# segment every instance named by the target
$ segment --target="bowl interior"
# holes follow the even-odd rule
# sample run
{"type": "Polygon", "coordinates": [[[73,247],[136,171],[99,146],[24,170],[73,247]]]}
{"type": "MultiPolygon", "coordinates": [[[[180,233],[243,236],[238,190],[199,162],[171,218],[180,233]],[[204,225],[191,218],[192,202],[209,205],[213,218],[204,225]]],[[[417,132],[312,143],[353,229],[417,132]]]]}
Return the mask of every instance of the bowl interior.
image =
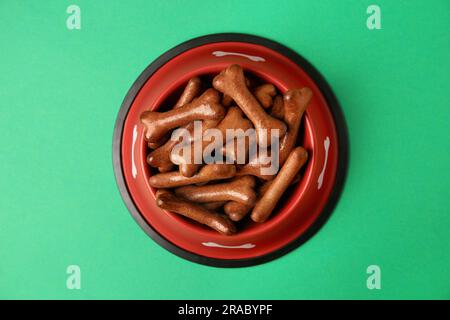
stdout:
{"type": "MultiPolygon", "coordinates": [[[[250,213],[242,220],[235,223],[240,233],[250,233],[257,232],[263,226],[266,231],[269,226],[285,215],[296,208],[286,206],[291,198],[295,193],[295,189],[300,189],[302,185],[301,182],[306,175],[311,171],[312,165],[309,160],[306,165],[301,170],[302,179],[291,185],[286,191],[276,206],[268,221],[261,223],[255,223],[250,218],[250,213]],[[269,224],[270,219],[276,221],[269,224]]],[[[152,111],[166,111],[171,109],[181,94],[187,82],[185,82],[175,87],[171,88],[163,95],[165,96],[158,105],[154,105],[152,111]]],[[[308,123],[307,114],[303,118],[297,141],[297,145],[301,145],[307,150],[310,157],[313,155],[313,139],[311,130],[305,130],[306,123],[308,123]]],[[[196,232],[205,232],[215,234],[215,231],[201,224],[177,214],[166,212],[181,224],[188,228],[192,229],[196,232]]],[[[264,75],[259,75],[248,70],[244,70],[245,74],[251,81],[254,86],[266,83],[271,83],[273,79],[264,75]]],[[[205,88],[212,88],[212,80],[218,72],[207,72],[195,75],[200,77],[205,88]]],[[[147,144],[144,139],[141,139],[142,143],[142,161],[145,162],[148,154],[152,149],[148,148],[147,144]]],[[[151,175],[159,173],[157,169],[148,166],[145,171],[147,181],[151,175]]],[[[275,83],[273,83],[277,88],[279,94],[283,94],[286,90],[275,83]]],[[[156,197],[155,195],[157,190],[149,185],[149,189],[152,197],[156,197]]],[[[217,212],[223,213],[222,210],[217,212]]],[[[225,181],[217,181],[220,183],[225,181]]]]}

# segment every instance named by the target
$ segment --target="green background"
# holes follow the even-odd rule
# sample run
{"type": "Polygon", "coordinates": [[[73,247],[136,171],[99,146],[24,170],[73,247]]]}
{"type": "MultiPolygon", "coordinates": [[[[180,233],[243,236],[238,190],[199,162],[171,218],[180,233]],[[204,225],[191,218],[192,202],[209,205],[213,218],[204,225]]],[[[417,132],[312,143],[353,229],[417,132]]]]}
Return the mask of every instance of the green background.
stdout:
{"type": "Polygon", "coordinates": [[[176,298],[284,299],[299,298],[450,298],[450,141],[449,137],[450,103],[450,1],[445,1],[221,1],[85,1],[2,1],[0,8],[0,298],[176,298]],[[166,50],[192,37],[219,32],[242,32],[268,37],[292,48],[313,63],[326,77],[341,103],[348,125],[351,146],[348,178],[341,198],[330,220],[315,237],[288,255],[267,264],[242,269],[219,269],[191,263],[171,254],[153,242],[137,225],[127,211],[115,184],[111,155],[113,127],[121,102],[132,83],[147,65],[166,50]],[[66,290],[66,267],[71,264],[80,265],[82,274],[82,290],[66,290]],[[373,2],[381,7],[382,29],[371,31],[366,26],[366,8],[373,2]],[[81,7],[81,30],[66,29],[66,8],[73,3],[81,7]],[[366,268],[371,264],[380,265],[382,290],[368,290],[366,268]]]}

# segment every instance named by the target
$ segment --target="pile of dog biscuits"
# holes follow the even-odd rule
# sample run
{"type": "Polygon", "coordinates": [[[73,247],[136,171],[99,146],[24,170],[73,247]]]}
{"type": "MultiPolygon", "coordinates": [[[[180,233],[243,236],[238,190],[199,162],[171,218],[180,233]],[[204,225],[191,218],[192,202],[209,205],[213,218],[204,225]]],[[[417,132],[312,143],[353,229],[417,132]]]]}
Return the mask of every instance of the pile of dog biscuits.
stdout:
{"type": "Polygon", "coordinates": [[[267,220],[287,188],[300,180],[300,170],[307,161],[308,153],[303,147],[297,145],[302,117],[312,97],[312,92],[309,88],[291,89],[281,95],[273,84],[265,83],[258,83],[245,75],[242,67],[238,65],[230,65],[212,79],[212,88],[205,88],[208,82],[196,77],[190,79],[173,108],[164,112],[146,111],[141,114],[141,122],[144,127],[145,137],[150,151],[146,161],[154,170],[149,180],[150,185],[156,189],[156,203],[160,208],[187,217],[226,235],[235,234],[238,230],[235,223],[249,216],[253,221],[261,223],[267,220]],[[209,146],[211,139],[205,139],[208,129],[214,129],[221,133],[219,142],[216,138],[214,143],[223,146],[220,150],[227,161],[213,163],[205,162],[202,157],[209,146]],[[173,134],[179,128],[193,134],[198,121],[201,121],[201,142],[192,137],[188,142],[190,150],[186,155],[173,152],[180,142],[173,134]],[[253,140],[249,135],[228,137],[229,130],[240,130],[240,132],[255,132],[253,140]],[[248,153],[257,146],[264,146],[269,148],[265,155],[248,153]],[[271,137],[278,138],[276,151],[272,146],[274,141],[271,137]],[[277,167],[275,172],[266,169],[275,163],[277,167]],[[274,154],[277,161],[273,162],[274,154]],[[231,138],[233,143],[229,144],[231,138]]]}

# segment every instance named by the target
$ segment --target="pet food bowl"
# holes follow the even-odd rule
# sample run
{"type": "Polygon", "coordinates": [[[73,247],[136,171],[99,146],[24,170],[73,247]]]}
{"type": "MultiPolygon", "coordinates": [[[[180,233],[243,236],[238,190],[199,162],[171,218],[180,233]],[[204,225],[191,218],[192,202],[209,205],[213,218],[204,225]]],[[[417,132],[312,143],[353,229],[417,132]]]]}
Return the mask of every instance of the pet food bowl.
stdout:
{"type": "Polygon", "coordinates": [[[347,138],[344,119],[334,95],[325,80],[311,64],[290,49],[268,39],[244,34],[215,34],[194,39],[181,44],[166,52],[147,67],[137,79],[128,92],[121,106],[114,129],[113,148],[113,161],[116,180],[123,199],[132,216],[147,234],[159,244],[176,255],[195,262],[218,267],[234,267],[254,265],[274,259],[297,247],[308,239],[323,225],[336,203],[345,177],[347,153],[347,138]],[[300,144],[310,153],[300,181],[288,189],[270,217],[265,223],[257,224],[248,219],[237,224],[239,231],[236,235],[226,236],[181,216],[161,209],[155,203],[155,191],[148,183],[151,171],[146,162],[148,151],[144,136],[144,131],[139,119],[141,112],[150,109],[166,108],[174,102],[190,78],[195,76],[208,77],[218,73],[231,64],[239,64],[249,73],[263,81],[274,84],[282,93],[291,88],[310,87],[313,92],[313,97],[304,116],[299,136],[300,144]]]}

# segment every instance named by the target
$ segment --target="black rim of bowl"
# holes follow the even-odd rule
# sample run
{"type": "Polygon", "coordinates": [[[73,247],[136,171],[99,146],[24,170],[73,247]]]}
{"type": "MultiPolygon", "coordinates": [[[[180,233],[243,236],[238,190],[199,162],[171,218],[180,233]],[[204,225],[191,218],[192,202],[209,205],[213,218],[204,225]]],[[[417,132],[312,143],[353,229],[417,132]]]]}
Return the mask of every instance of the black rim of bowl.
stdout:
{"type": "Polygon", "coordinates": [[[324,78],[308,61],[292,50],[276,42],[259,36],[237,33],[223,33],[203,36],[186,41],[167,51],[149,65],[140,75],[130,88],[121,105],[115,124],[113,138],[113,165],[116,181],[123,200],[134,219],[151,238],[164,248],[178,256],[197,263],[217,267],[243,267],[255,265],[267,262],[277,258],[293,250],[308,240],[325,224],[332,212],[342,191],[346,176],[347,170],[349,144],[346,124],[342,111],[336,98],[330,87],[324,78]],[[207,257],[182,249],[166,239],[148,224],[137,208],[133,201],[125,182],[122,165],[121,150],[123,127],[129,110],[135,98],[148,79],[162,66],[170,60],[183,52],[202,45],[216,42],[244,42],[261,45],[277,51],[291,60],[302,68],[313,80],[321,91],[327,102],[335,122],[338,138],[338,164],[333,189],[324,208],[315,221],[300,237],[279,249],[261,256],[245,259],[220,259],[207,257]]]}

